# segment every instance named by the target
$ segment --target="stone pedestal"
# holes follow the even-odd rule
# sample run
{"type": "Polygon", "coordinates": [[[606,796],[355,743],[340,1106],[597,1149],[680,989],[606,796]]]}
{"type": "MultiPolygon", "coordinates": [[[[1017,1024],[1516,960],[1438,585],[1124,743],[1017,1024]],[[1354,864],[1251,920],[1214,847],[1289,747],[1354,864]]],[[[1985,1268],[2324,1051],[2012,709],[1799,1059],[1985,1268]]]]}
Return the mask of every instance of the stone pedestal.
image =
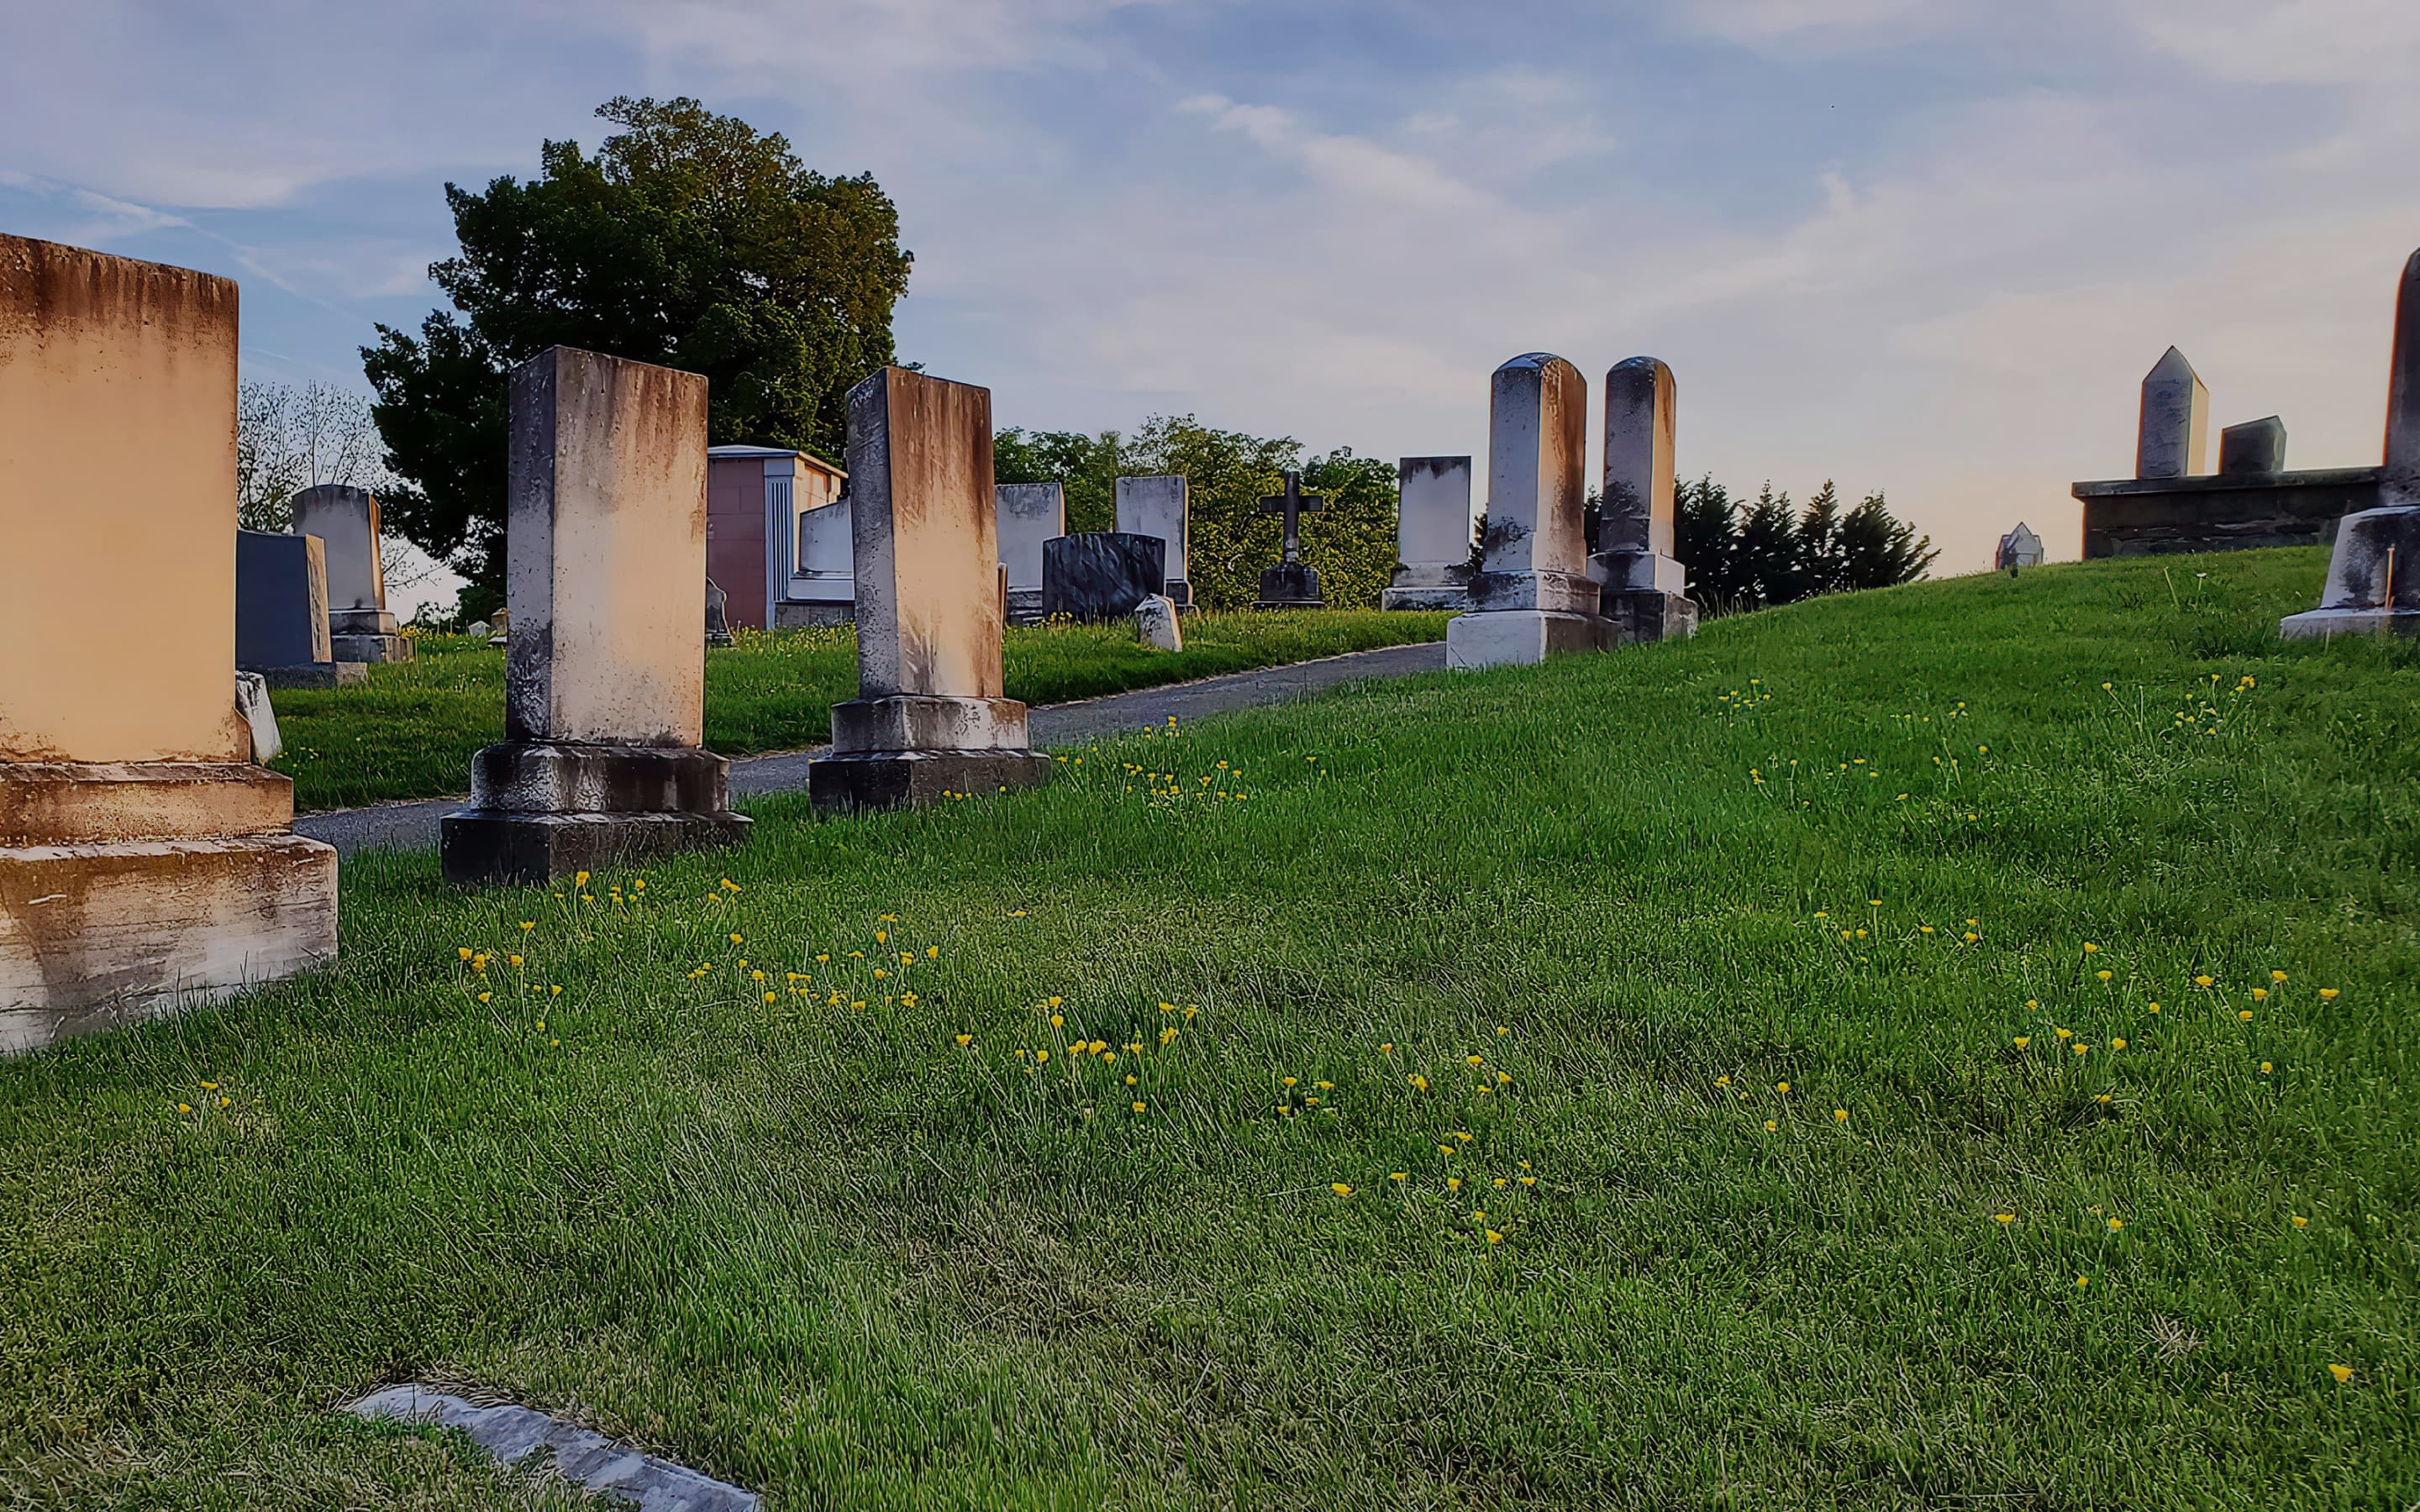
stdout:
{"type": "Polygon", "coordinates": [[[396,616],[384,610],[330,610],[332,656],[336,662],[361,664],[404,662],[413,659],[413,642],[399,634],[396,616]]]}
{"type": "Polygon", "coordinates": [[[558,347],[533,358],[511,374],[507,517],[506,740],[474,755],[471,807],[442,821],[443,874],[456,883],[521,885],[745,840],[750,821],[727,810],[727,762],[702,748],[706,486],[706,379],[700,376],[558,347]]]}
{"type": "MultiPolygon", "coordinates": [[[[1025,705],[1003,696],[1001,649],[1004,612],[989,391],[891,366],[865,378],[848,393],[847,469],[852,481],[861,697],[832,708],[833,753],[809,765],[810,794],[820,810],[882,810],[1037,784],[1047,779],[1049,759],[1029,748],[1025,705]]],[[[1048,565],[1073,537],[1045,541],[1045,592],[1048,592],[1048,565]]]]}
{"type": "Polygon", "coordinates": [[[1699,613],[1695,602],[1683,594],[1654,590],[1620,590],[1608,586],[1602,594],[1602,614],[1614,625],[1616,643],[1626,645],[1691,637],[1698,627],[1699,613]]]}
{"type": "Polygon", "coordinates": [[[1673,555],[1677,528],[1674,455],[1677,422],[1677,383],[1668,364],[1642,355],[1618,363],[1606,373],[1602,515],[1597,551],[1590,557],[1590,575],[1602,585],[1600,611],[1615,624],[1618,643],[1632,644],[1695,634],[1697,608],[1686,596],[1686,569],[1673,555]]]}
{"type": "Polygon", "coordinates": [[[235,697],[237,288],[224,278],[0,235],[0,644],[14,649],[0,656],[0,1054],[34,1050],[64,1035],[164,1013],[331,960],[336,948],[335,852],[290,833],[291,780],[246,762],[255,735],[235,697]],[[90,583],[121,572],[131,549],[166,569],[147,577],[143,614],[90,614],[83,601],[90,583]]]}
{"type": "Polygon", "coordinates": [[[1305,563],[1281,563],[1263,571],[1260,579],[1259,594],[1253,606],[1257,609],[1324,609],[1319,574],[1305,563]]]}
{"type": "Polygon", "coordinates": [[[1460,612],[1471,608],[1469,581],[1471,573],[1466,563],[1456,567],[1424,566],[1406,563],[1398,567],[1389,587],[1381,592],[1381,609],[1460,612]]]}

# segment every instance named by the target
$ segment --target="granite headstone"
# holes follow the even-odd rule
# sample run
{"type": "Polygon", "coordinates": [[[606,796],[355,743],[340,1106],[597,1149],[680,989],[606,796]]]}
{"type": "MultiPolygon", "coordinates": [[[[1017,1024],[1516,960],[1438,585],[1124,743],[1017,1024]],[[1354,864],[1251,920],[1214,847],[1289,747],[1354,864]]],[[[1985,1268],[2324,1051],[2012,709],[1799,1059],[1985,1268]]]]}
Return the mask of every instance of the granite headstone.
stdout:
{"type": "Polygon", "coordinates": [[[1043,612],[1047,618],[1064,616],[1079,622],[1098,622],[1130,615],[1143,598],[1158,594],[1165,579],[1165,543],[1160,537],[1118,532],[1081,532],[1057,537],[1045,544],[1043,612]]]}

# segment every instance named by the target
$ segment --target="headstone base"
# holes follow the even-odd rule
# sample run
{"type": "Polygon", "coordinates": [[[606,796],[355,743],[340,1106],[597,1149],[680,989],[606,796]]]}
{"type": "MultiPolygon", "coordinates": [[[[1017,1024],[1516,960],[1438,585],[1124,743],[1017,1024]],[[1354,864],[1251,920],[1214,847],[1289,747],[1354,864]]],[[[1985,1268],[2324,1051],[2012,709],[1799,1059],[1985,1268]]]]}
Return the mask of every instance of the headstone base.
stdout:
{"type": "Polygon", "coordinates": [[[2420,505],[2395,503],[2347,515],[2338,524],[2327,579],[2319,609],[2282,620],[2279,633],[2289,639],[2319,638],[2338,634],[2388,633],[2409,634],[2420,616],[2420,505]]]}
{"type": "Polygon", "coordinates": [[[336,634],[332,636],[332,649],[336,664],[409,662],[413,659],[414,649],[411,640],[399,635],[372,635],[336,634]]]}
{"type": "Polygon", "coordinates": [[[855,609],[853,600],[784,600],[774,605],[775,627],[781,629],[830,626],[854,624],[855,609]]]}
{"type": "Polygon", "coordinates": [[[1402,563],[1393,573],[1389,587],[1382,592],[1381,608],[1387,610],[1466,611],[1473,608],[1470,592],[1471,569],[1466,564],[1402,563]]]}
{"type": "Polygon", "coordinates": [[[1447,622],[1447,663],[1449,668],[1466,669],[1539,663],[1551,656],[1609,649],[1618,643],[1615,625],[1600,615],[1529,609],[1515,609],[1460,614],[1447,622]]]}
{"type": "Polygon", "coordinates": [[[441,822],[441,854],[445,877],[455,882],[533,886],[584,870],[598,871],[682,851],[734,845],[745,841],[752,821],[727,810],[728,760],[701,748],[594,745],[524,741],[489,745],[473,756],[472,806],[441,822]]]}
{"type": "Polygon", "coordinates": [[[1651,590],[1623,590],[1608,587],[1603,594],[1603,614],[1616,625],[1620,645],[1692,637],[1698,628],[1698,606],[1683,594],[1651,590]]]}
{"type": "Polygon", "coordinates": [[[366,663],[359,660],[336,660],[285,667],[248,667],[240,670],[260,673],[271,688],[325,688],[365,685],[368,679],[366,663]]]}
{"type": "Polygon", "coordinates": [[[821,811],[878,810],[926,805],[958,795],[984,795],[1039,786],[1047,779],[1052,763],[1048,755],[1030,750],[902,750],[841,752],[810,764],[810,793],[815,808],[821,811]]]}
{"type": "Polygon", "coordinates": [[[472,810],[444,816],[441,825],[441,856],[444,878],[451,883],[501,886],[537,886],[583,871],[604,871],[689,851],[734,846],[746,841],[752,821],[737,813],[522,813],[472,810]]]}
{"type": "Polygon", "coordinates": [[[1253,607],[1257,609],[1324,609],[1319,576],[1316,571],[1304,564],[1282,563],[1261,573],[1259,594],[1253,607]]]}
{"type": "Polygon", "coordinates": [[[0,766],[0,1054],[31,1051],[64,1036],[162,1015],[333,960],[336,949],[336,856],[333,847],[289,833],[293,789],[288,778],[249,764],[198,763],[61,764],[0,766]]]}
{"type": "Polygon", "coordinates": [[[2391,634],[2407,637],[2420,637],[2420,609],[2321,609],[2286,617],[2280,621],[2279,633],[2285,639],[2323,639],[2349,635],[2391,634]]]}
{"type": "Polygon", "coordinates": [[[1044,618],[1042,590],[1010,589],[1006,600],[1006,620],[1009,625],[1029,625],[1040,623],[1044,618]]]}
{"type": "Polygon", "coordinates": [[[1172,602],[1181,612],[1192,612],[1196,607],[1188,580],[1180,579],[1169,579],[1161,594],[1172,602]]]}

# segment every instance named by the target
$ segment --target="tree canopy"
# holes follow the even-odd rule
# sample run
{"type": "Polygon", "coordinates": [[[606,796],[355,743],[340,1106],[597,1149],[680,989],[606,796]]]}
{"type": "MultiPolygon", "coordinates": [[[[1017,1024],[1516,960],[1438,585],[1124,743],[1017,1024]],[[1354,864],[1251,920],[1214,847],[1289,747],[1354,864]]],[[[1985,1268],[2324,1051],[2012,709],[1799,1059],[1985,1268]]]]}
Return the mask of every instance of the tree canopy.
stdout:
{"type": "Polygon", "coordinates": [[[785,139],[688,100],[614,98],[596,112],[617,128],[591,157],[575,141],[544,142],[537,178],[497,177],[479,193],[445,185],[460,252],[429,270],[454,308],[431,312],[415,334],[382,325],[363,356],[391,470],[400,478],[386,509],[394,528],[472,579],[473,594],[502,591],[507,370],[550,346],[566,345],[702,373],[709,377],[709,440],[792,446],[837,458],[845,444],[845,393],[865,374],[894,360],[892,312],[906,289],[913,256],[898,245],[897,209],[870,174],[833,178],[806,168],[785,139]]]}

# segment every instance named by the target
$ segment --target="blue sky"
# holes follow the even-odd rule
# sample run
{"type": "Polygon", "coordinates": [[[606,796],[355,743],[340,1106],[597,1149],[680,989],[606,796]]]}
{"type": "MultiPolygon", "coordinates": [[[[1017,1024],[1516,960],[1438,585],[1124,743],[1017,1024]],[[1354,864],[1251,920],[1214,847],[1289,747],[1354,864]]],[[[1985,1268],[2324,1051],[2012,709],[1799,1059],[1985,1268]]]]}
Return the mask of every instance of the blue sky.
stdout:
{"type": "Polygon", "coordinates": [[[1098,430],[1167,410],[1375,455],[1484,453],[1487,372],[1520,351],[1559,351],[1590,376],[1643,351],[1677,371],[1680,467],[1745,486],[1880,488],[1947,549],[1939,570],[1974,570],[2019,517],[2071,556],[2078,532],[2067,482],[2131,471],[2135,385],[2170,342],[2181,346],[2211,388],[2214,424],[2282,413],[2297,466],[2377,460],[2393,282],[2420,228],[2420,7],[2404,0],[1699,0],[1265,4],[1251,0],[457,0],[370,7],[277,0],[3,0],[12,45],[0,59],[0,227],[240,277],[249,376],[361,382],[355,351],[378,322],[413,323],[438,300],[424,269],[452,248],[440,186],[532,171],[542,137],[598,138],[593,107],[614,93],[690,94],[788,136],[823,171],[872,170],[898,202],[917,269],[896,323],[903,355],[993,390],[1001,423],[1098,430]]]}

